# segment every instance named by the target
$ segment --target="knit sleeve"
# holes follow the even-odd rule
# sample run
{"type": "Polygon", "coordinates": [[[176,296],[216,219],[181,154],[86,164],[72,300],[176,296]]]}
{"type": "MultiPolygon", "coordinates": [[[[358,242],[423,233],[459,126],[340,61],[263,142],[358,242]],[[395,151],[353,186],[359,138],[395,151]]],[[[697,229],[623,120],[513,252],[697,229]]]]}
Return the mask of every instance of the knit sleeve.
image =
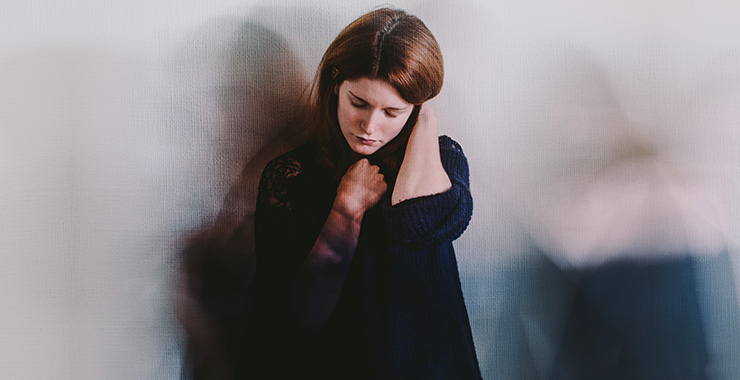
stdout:
{"type": "Polygon", "coordinates": [[[416,246],[430,246],[452,241],[459,237],[467,227],[472,215],[473,204],[469,183],[469,170],[467,160],[460,145],[448,136],[439,136],[441,162],[452,184],[451,188],[443,193],[409,199],[392,206],[389,198],[383,202],[383,213],[389,235],[395,241],[416,246]]]}

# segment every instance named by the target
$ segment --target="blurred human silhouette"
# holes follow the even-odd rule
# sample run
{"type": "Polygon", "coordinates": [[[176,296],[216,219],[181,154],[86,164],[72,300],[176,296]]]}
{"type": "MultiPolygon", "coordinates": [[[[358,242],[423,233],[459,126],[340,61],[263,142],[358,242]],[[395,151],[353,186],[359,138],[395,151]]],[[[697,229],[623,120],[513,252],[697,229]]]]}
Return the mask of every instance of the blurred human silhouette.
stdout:
{"type": "Polygon", "coordinates": [[[520,303],[513,303],[526,350],[518,356],[531,363],[506,366],[528,378],[553,379],[705,379],[712,373],[721,379],[738,378],[726,375],[734,365],[723,359],[737,352],[735,344],[718,341],[716,331],[737,338],[737,304],[734,281],[728,263],[731,248],[720,181],[708,157],[714,147],[702,133],[716,127],[697,123],[705,121],[690,117],[695,98],[682,96],[683,88],[665,80],[627,82],[620,72],[652,73],[653,61],[640,61],[615,68],[605,65],[595,50],[562,45],[557,47],[549,60],[538,61],[536,83],[527,99],[539,112],[521,115],[522,125],[535,125],[523,141],[537,153],[530,156],[532,163],[521,172],[522,212],[533,254],[524,265],[520,303]],[[671,112],[679,103],[687,114],[671,112]]]}
{"type": "Polygon", "coordinates": [[[222,181],[230,185],[219,213],[213,221],[207,222],[185,238],[176,293],[176,310],[178,319],[186,334],[188,351],[183,375],[184,379],[242,379],[249,373],[247,323],[250,313],[250,300],[249,291],[254,278],[255,264],[253,221],[254,206],[257,198],[257,185],[262,168],[274,155],[288,150],[295,145],[297,120],[304,110],[301,97],[307,83],[301,72],[300,65],[287,42],[276,33],[256,23],[244,22],[236,31],[235,39],[224,69],[226,79],[219,89],[218,100],[226,117],[223,124],[218,125],[222,136],[216,148],[220,155],[217,170],[222,181]],[[240,166],[241,170],[236,177],[233,171],[240,166]],[[269,80],[277,77],[282,78],[278,81],[269,80]]]}
{"type": "Polygon", "coordinates": [[[540,247],[564,272],[574,288],[574,295],[560,345],[554,360],[550,379],[705,379],[709,357],[695,271],[697,258],[718,256],[726,250],[726,238],[717,207],[710,199],[703,183],[660,154],[659,150],[644,141],[627,135],[619,144],[615,156],[593,175],[571,185],[570,193],[543,215],[549,228],[547,242],[540,247]]]}

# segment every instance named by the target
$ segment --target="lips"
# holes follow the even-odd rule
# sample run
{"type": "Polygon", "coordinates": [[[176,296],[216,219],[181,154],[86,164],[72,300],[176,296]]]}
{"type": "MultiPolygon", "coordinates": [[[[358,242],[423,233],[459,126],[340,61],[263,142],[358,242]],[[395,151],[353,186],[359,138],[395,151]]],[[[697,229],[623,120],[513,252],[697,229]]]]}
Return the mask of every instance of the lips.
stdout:
{"type": "Polygon", "coordinates": [[[375,140],[367,139],[361,138],[363,137],[356,136],[357,139],[361,144],[366,145],[371,145],[377,141],[375,140]]]}

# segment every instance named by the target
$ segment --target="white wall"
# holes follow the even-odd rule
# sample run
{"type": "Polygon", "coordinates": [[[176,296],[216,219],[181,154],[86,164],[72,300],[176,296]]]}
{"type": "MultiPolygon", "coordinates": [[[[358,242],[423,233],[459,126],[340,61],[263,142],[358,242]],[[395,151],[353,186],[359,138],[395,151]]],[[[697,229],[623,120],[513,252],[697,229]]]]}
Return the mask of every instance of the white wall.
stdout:
{"type": "MultiPolygon", "coordinates": [[[[378,4],[365,1],[92,1],[2,1],[0,7],[0,258],[0,379],[178,379],[182,338],[170,308],[178,236],[215,215],[245,156],[250,157],[276,133],[265,128],[279,112],[264,108],[272,104],[288,104],[311,77],[324,48],[345,24],[378,4]]],[[[526,209],[547,194],[554,179],[591,172],[583,162],[604,163],[620,137],[630,133],[657,146],[661,153],[706,183],[724,208],[734,256],[740,223],[740,160],[740,25],[736,19],[740,6],[735,1],[539,1],[505,2],[433,0],[395,3],[422,18],[436,35],[445,54],[446,84],[436,103],[442,130],[462,143],[470,161],[475,202],[474,222],[456,245],[481,365],[488,378],[506,378],[499,364],[519,342],[506,336],[508,309],[511,274],[529,260],[526,226],[532,224],[526,209]]],[[[547,352],[539,357],[538,369],[547,363],[547,352]]]]}

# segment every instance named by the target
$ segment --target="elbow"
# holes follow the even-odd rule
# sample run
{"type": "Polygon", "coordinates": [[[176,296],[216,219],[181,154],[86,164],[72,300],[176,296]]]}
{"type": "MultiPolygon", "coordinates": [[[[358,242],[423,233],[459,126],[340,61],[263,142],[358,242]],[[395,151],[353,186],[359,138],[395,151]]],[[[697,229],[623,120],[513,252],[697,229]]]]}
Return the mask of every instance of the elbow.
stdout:
{"type": "Polygon", "coordinates": [[[453,241],[457,239],[462,235],[469,225],[473,214],[473,202],[472,197],[469,192],[464,191],[457,204],[454,209],[448,216],[444,223],[436,229],[442,238],[442,241],[453,241]]]}

